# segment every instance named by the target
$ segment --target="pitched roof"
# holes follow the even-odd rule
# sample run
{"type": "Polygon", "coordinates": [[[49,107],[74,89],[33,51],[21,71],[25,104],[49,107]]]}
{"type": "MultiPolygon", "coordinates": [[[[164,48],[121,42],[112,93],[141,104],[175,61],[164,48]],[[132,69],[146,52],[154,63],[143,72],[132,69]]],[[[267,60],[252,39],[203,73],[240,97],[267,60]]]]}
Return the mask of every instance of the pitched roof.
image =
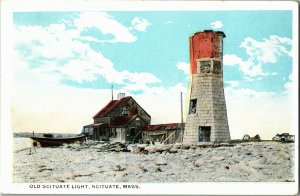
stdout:
{"type": "Polygon", "coordinates": [[[99,118],[104,117],[114,110],[115,108],[125,100],[129,98],[130,98],[130,96],[126,96],[128,97],[125,97],[119,100],[112,100],[103,108],[96,114],[92,117],[95,118],[99,118]]]}
{"type": "MultiPolygon", "coordinates": [[[[180,129],[181,127],[181,123],[168,123],[170,124],[165,124],[149,125],[145,126],[144,129],[146,131],[164,130],[169,130],[180,129]]],[[[184,124],[183,125],[184,127],[184,124]]]]}
{"type": "Polygon", "coordinates": [[[128,97],[124,97],[119,100],[112,100],[103,108],[97,113],[92,117],[95,118],[100,118],[105,117],[111,112],[119,105],[124,102],[124,101],[129,99],[133,99],[133,100],[143,111],[146,114],[151,118],[151,117],[136,101],[130,96],[126,96],[128,97]]]}
{"type": "Polygon", "coordinates": [[[116,128],[117,127],[124,127],[128,125],[136,118],[137,118],[138,115],[133,115],[135,116],[117,116],[112,122],[111,120],[110,127],[116,128]]]}

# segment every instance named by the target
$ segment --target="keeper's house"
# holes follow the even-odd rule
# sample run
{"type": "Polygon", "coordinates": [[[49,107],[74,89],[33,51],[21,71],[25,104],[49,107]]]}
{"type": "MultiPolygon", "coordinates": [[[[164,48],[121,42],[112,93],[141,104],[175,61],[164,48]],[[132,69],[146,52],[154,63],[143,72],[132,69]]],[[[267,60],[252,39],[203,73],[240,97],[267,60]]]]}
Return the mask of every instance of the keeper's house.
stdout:
{"type": "Polygon", "coordinates": [[[82,132],[84,134],[91,140],[107,141],[114,142],[138,142],[142,140],[142,132],[144,127],[150,124],[151,120],[151,116],[130,96],[125,97],[125,93],[120,93],[117,100],[112,100],[103,108],[99,112],[93,116],[94,124],[84,125],[82,132]]]}

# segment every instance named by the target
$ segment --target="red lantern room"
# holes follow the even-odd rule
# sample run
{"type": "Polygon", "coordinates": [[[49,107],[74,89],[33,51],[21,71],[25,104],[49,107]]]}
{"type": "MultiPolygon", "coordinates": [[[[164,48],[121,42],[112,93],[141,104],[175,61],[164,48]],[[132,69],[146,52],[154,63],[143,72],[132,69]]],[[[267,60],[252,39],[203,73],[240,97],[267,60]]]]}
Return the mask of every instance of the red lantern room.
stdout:
{"type": "Polygon", "coordinates": [[[224,33],[220,31],[205,30],[202,32],[198,32],[191,36],[189,42],[190,40],[190,59],[191,73],[196,75],[197,71],[197,59],[206,58],[219,58],[222,62],[223,48],[223,38],[225,38],[226,37],[224,33]]]}

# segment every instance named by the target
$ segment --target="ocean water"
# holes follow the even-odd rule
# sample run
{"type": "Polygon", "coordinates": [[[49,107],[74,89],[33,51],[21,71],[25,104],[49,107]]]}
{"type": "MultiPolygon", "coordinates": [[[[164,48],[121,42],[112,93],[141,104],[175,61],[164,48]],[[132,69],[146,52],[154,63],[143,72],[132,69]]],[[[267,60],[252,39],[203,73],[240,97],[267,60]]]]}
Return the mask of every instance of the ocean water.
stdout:
{"type": "Polygon", "coordinates": [[[32,139],[30,138],[14,137],[13,140],[13,148],[14,152],[17,151],[31,147],[32,147],[32,139]]]}

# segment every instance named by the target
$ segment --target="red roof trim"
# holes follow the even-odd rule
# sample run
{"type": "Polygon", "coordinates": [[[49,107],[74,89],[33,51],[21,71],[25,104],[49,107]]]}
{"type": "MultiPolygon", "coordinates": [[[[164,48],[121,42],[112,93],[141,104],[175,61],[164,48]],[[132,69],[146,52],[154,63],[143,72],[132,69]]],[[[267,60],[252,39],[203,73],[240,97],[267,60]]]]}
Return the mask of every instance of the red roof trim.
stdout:
{"type": "Polygon", "coordinates": [[[120,104],[124,101],[124,100],[129,98],[129,96],[128,96],[126,97],[125,97],[119,100],[112,100],[103,108],[96,114],[92,117],[95,118],[99,118],[107,116],[110,112],[111,112],[120,104]]]}
{"type": "Polygon", "coordinates": [[[135,103],[151,118],[151,117],[137,102],[130,96],[126,96],[119,100],[112,100],[103,108],[96,114],[92,117],[95,118],[100,118],[105,117],[111,112],[120,104],[125,100],[131,98],[132,98],[135,103]]]}
{"type": "Polygon", "coordinates": [[[98,127],[103,125],[107,125],[107,123],[92,123],[94,124],[84,125],[84,127],[98,127]]]}
{"type": "Polygon", "coordinates": [[[92,123],[94,124],[85,125],[88,126],[94,126],[92,127],[101,126],[106,124],[108,123],[92,123]]]}

